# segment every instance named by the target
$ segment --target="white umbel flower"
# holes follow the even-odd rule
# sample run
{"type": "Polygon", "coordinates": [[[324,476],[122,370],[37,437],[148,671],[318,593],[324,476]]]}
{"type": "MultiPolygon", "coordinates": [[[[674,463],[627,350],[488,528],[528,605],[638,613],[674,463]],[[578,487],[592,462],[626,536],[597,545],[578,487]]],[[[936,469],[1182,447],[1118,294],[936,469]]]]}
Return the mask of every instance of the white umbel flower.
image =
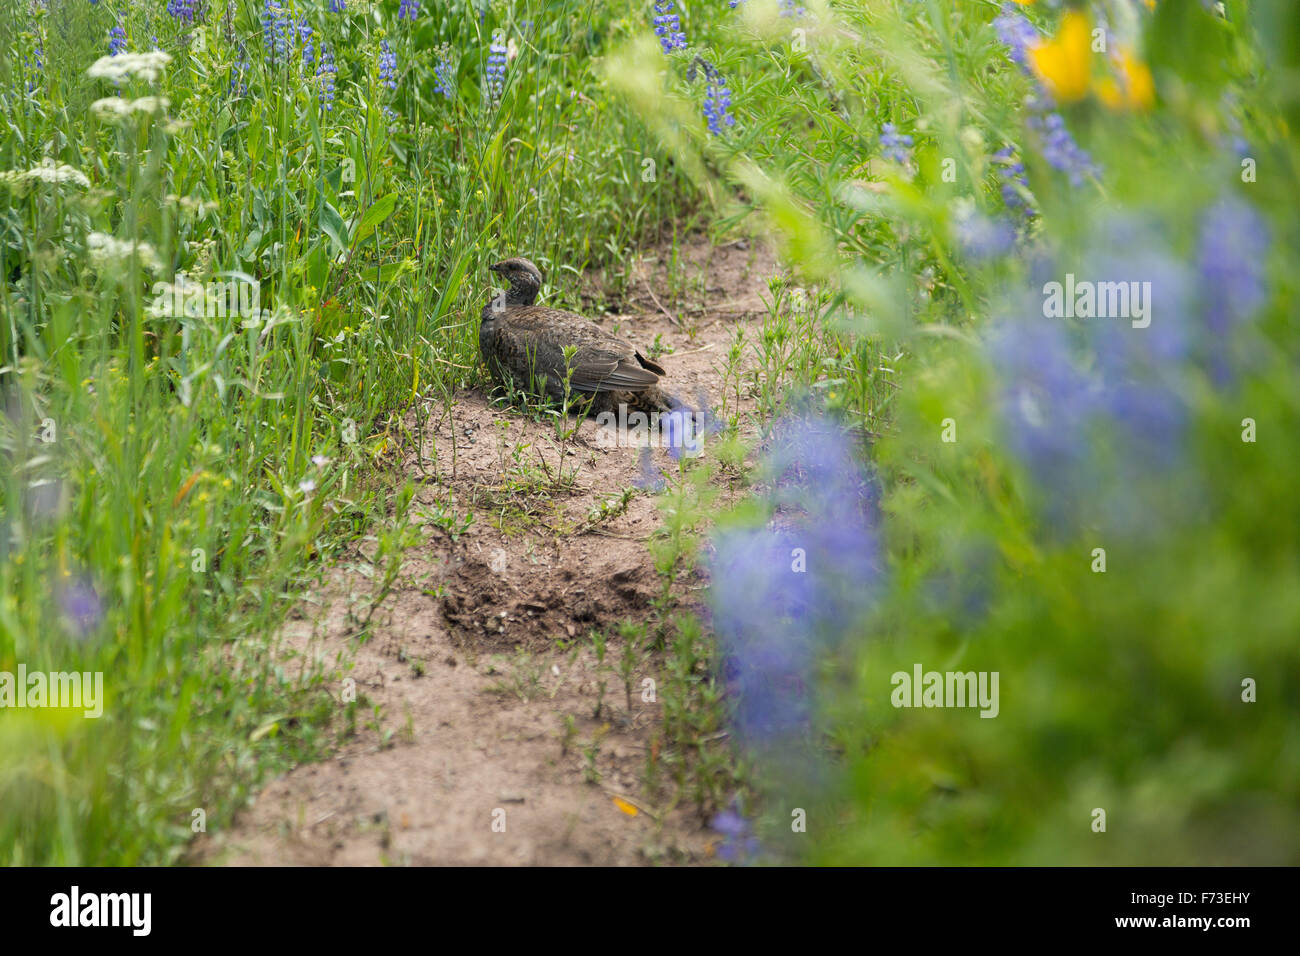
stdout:
{"type": "Polygon", "coordinates": [[[170,55],[162,51],[155,50],[143,53],[121,53],[114,55],[100,57],[87,71],[88,77],[107,79],[118,84],[132,78],[139,78],[151,83],[158,79],[171,59],[170,55]]]}
{"type": "Polygon", "coordinates": [[[155,270],[160,268],[161,264],[155,250],[149,243],[141,241],[134,244],[103,233],[93,232],[87,236],[87,249],[93,263],[100,267],[118,265],[128,261],[134,251],[143,267],[155,270]]]}
{"type": "Polygon", "coordinates": [[[162,112],[170,105],[170,101],[164,97],[149,96],[133,100],[127,100],[120,97],[109,97],[95,101],[91,106],[92,113],[102,121],[113,123],[125,121],[132,113],[141,112],[152,114],[162,112]]]}
{"type": "Polygon", "coordinates": [[[65,164],[59,164],[47,158],[38,165],[26,171],[13,170],[0,172],[0,185],[6,186],[16,194],[22,196],[27,194],[35,183],[62,185],[69,184],[83,188],[88,188],[90,184],[86,176],[74,168],[65,164]]]}
{"type": "Polygon", "coordinates": [[[51,159],[47,158],[38,165],[28,170],[25,174],[27,179],[41,182],[57,184],[71,183],[84,188],[88,188],[90,184],[86,176],[74,168],[65,164],[57,164],[51,159]]]}

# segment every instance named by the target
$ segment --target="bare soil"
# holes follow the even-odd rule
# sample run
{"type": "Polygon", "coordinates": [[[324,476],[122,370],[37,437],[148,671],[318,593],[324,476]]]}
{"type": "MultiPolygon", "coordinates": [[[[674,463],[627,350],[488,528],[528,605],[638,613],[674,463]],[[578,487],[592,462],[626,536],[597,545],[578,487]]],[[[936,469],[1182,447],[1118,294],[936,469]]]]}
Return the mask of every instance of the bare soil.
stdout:
{"type": "MultiPolygon", "coordinates": [[[[643,791],[642,771],[661,718],[658,703],[641,701],[641,679],[656,676],[657,661],[648,654],[637,668],[630,710],[622,682],[611,666],[599,715],[599,675],[588,635],[595,629],[609,635],[608,664],[618,659],[620,620],[648,621],[660,585],[646,544],[661,520],[653,496],[642,492],[622,501],[641,473],[640,449],[602,446],[593,420],[562,444],[553,424],[489,401],[483,390],[462,390],[451,404],[407,415],[403,468],[421,483],[411,510],[422,523],[419,545],[408,552],[397,584],[374,615],[364,644],[355,639],[378,579],[373,542],[331,570],[319,592],[307,595],[283,634],[284,647],[323,663],[341,690],[351,677],[359,700],[355,732],[324,762],[299,766],[269,784],[227,833],[208,833],[195,849],[199,862],[241,865],[444,865],[700,863],[711,860],[716,837],[692,805],[656,806],[643,791]],[[431,516],[471,512],[473,523],[454,534],[431,516]],[[577,474],[571,483],[553,481],[560,472],[577,474]]],[[[728,348],[737,325],[759,325],[766,280],[777,268],[770,251],[743,241],[715,248],[701,238],[687,245],[671,277],[664,252],[638,257],[617,299],[592,278],[587,289],[593,319],[648,349],[659,335],[670,389],[693,404],[704,394],[717,403],[728,348]],[[596,305],[613,301],[621,314],[598,314],[596,305]]],[[[685,602],[699,599],[699,585],[686,581],[674,593],[685,602]]],[[[740,411],[751,407],[742,389],[740,411]]]]}

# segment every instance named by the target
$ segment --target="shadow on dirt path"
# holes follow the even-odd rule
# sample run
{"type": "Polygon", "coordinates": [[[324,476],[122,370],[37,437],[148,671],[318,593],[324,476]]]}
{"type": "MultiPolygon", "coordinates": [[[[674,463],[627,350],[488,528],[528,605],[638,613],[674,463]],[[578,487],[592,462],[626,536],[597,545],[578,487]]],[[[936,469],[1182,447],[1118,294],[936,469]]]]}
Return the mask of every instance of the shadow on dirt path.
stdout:
{"type": "MultiPolygon", "coordinates": [[[[604,447],[592,421],[561,445],[554,424],[490,404],[482,390],[463,390],[450,405],[431,407],[420,439],[414,412],[406,419],[413,438],[403,452],[404,471],[420,482],[411,508],[422,542],[408,552],[398,584],[373,616],[367,642],[357,645],[356,606],[367,604],[379,572],[365,557],[373,543],[332,569],[321,592],[309,595],[283,635],[287,648],[322,661],[335,689],[355,680],[356,728],[329,760],[296,768],[268,785],[227,834],[208,834],[195,849],[198,862],[249,865],[635,864],[709,861],[715,839],[693,806],[655,807],[643,793],[643,768],[661,718],[658,703],[642,701],[642,679],[657,677],[658,659],[647,654],[636,665],[630,698],[615,669],[598,670],[589,635],[596,630],[610,637],[609,659],[617,656],[620,620],[647,621],[660,586],[646,543],[660,522],[653,496],[632,490],[641,472],[639,448],[604,447]]],[[[767,278],[777,270],[771,253],[743,242],[712,248],[701,239],[685,247],[675,286],[687,295],[667,296],[666,256],[639,259],[620,306],[629,314],[592,316],[645,349],[659,339],[672,390],[693,404],[703,394],[716,404],[735,327],[760,325],[767,278]]],[[[678,582],[676,595],[689,602],[698,583],[678,582]]],[[[752,405],[741,390],[741,420],[752,405]]]]}

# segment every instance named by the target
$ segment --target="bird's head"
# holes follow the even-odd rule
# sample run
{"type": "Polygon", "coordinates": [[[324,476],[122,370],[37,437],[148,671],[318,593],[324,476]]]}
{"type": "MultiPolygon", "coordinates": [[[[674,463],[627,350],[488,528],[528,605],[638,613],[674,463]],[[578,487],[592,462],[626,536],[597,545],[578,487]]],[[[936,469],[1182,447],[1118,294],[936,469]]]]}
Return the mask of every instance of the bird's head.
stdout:
{"type": "Polygon", "coordinates": [[[531,304],[540,290],[543,279],[542,272],[529,260],[522,257],[512,257],[496,263],[489,267],[491,271],[501,275],[510,285],[507,295],[507,304],[531,304]]]}

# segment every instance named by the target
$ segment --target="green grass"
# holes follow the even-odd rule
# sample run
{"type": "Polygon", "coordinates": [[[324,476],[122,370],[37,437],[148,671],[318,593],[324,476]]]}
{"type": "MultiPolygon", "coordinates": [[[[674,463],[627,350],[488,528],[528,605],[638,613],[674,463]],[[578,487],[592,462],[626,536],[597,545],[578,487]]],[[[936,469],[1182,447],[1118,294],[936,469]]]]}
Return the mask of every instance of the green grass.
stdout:
{"type": "MultiPolygon", "coordinates": [[[[735,331],[725,353],[710,455],[669,475],[650,552],[662,586],[645,619],[598,638],[601,713],[627,700],[636,657],[658,655],[663,723],[644,770],[656,806],[688,801],[704,816],[733,805],[754,818],[768,854],[817,862],[1294,862],[1297,730],[1289,690],[1297,679],[1293,469],[1297,446],[1294,184],[1300,179],[1297,15],[1284,0],[1228,1],[1221,16],[1196,4],[1080,0],[1069,7],[1110,27],[1108,50],[1090,51],[1084,95],[1057,107],[1063,127],[1097,167],[1072,181],[1030,97],[1043,81],[1014,65],[993,26],[998,2],[809,1],[805,16],[782,16],[773,0],[676,4],[689,45],[666,55],[650,32],[651,3],[540,2],[427,4],[416,22],[396,20],[397,1],[309,11],[317,58],[328,41],[339,69],[332,111],[295,38],[286,57],[266,59],[255,4],[238,3],[193,43],[156,2],[123,10],[133,51],[155,34],[173,57],[158,82],[92,80],[85,70],[106,52],[112,5],[53,0],[46,11],[0,0],[0,34],[11,54],[0,66],[0,275],[0,669],[104,671],[106,716],[89,722],[53,709],[5,713],[0,728],[0,859],[15,863],[170,863],[186,851],[193,809],[226,821],[266,772],[318,754],[365,709],[273,641],[287,610],[349,542],[373,538],[374,595],[354,613],[360,630],[401,573],[411,492],[390,453],[450,415],[456,389],[485,383],[474,336],[493,260],[523,252],[548,274],[547,302],[580,308],[584,272],[615,302],[633,293],[631,260],[641,246],[666,248],[663,301],[677,309],[709,306],[709,279],[685,268],[679,245],[692,230],[760,232],[778,242],[789,274],[770,282],[763,321],[735,331]],[[794,413],[830,417],[858,435],[879,493],[879,600],[802,674],[817,721],[792,749],[830,769],[798,794],[810,829],[791,831],[782,752],[736,746],[723,647],[675,598],[694,571],[723,484],[755,491],[720,521],[761,528],[775,513],[739,428],[761,435],[794,413]],[[1260,213],[1271,233],[1255,267],[1266,290],[1244,332],[1217,330],[1203,356],[1147,358],[1147,380],[1174,381],[1187,419],[1183,468],[1165,475],[1115,437],[1142,412],[1118,412],[1078,439],[1084,487],[1040,480],[1017,447],[988,330],[1007,315],[1039,319],[1042,269],[1083,272],[1125,221],[1154,236],[1124,267],[1154,269],[1141,255],[1156,248],[1195,292],[1176,327],[1208,304],[1205,221],[1226,197],[1260,213]],[[918,659],[1001,671],[1008,696],[998,721],[886,709],[888,673],[918,659]],[[230,271],[257,281],[263,314],[157,316],[147,308],[166,283],[230,271]],[[1155,98],[1145,111],[1107,102],[1125,53],[1150,69],[1155,98]],[[1015,224],[1013,249],[978,255],[964,230],[974,214],[1015,224]],[[499,102],[483,93],[493,31],[513,50],[499,102]],[[167,97],[116,122],[92,114],[97,99],[167,97]],[[710,132],[701,108],[725,81],[735,122],[710,132]],[[1086,820],[1093,807],[1109,807],[1115,839],[1097,839],[1086,820]],[[901,162],[885,156],[885,124],[912,138],[901,162]],[[1102,537],[1112,558],[1106,576],[1080,569],[1102,537]],[[1244,710],[1235,693],[1242,674],[1260,678],[1260,698],[1244,710]],[[1228,385],[1198,366],[1217,358],[1241,373],[1228,385]],[[1053,506],[1077,505],[1087,520],[1059,527],[1053,506]],[[377,64],[385,42],[398,62],[389,88],[377,64]],[[92,589],[103,612],[68,613],[92,589]],[[1259,424],[1259,441],[1238,440],[1246,418],[1259,424]]],[[[512,529],[535,523],[573,480],[516,446],[500,486],[425,517],[453,537],[475,519],[512,529]]],[[[1105,367],[1096,324],[1059,325],[1087,374],[1105,367]]],[[[580,741],[571,720],[560,733],[596,781],[600,735],[580,741]]],[[[510,396],[565,445],[575,422],[510,396]]],[[[1023,6],[1045,38],[1059,34],[1060,9],[1023,6]]],[[[528,697],[533,663],[520,660],[502,688],[528,697]]],[[[456,439],[435,450],[434,476],[457,472],[456,439]]]]}
{"type": "Polygon", "coordinates": [[[414,23],[396,20],[397,4],[350,4],[346,15],[308,7],[317,56],[328,41],[338,70],[333,110],[322,110],[314,68],[303,72],[298,45],[274,64],[265,58],[254,4],[236,4],[229,27],[213,12],[200,49],[157,3],[122,8],[132,51],[146,50],[152,33],[173,57],[156,83],[129,79],[119,91],[85,72],[106,51],[114,5],[56,1],[35,16],[19,2],[0,9],[11,51],[0,73],[0,168],[25,172],[47,158],[80,171],[89,182],[10,187],[1,213],[0,388],[8,414],[0,424],[0,669],[104,671],[109,703],[99,721],[69,720],[52,711],[5,714],[0,772],[0,859],[12,863],[125,864],[175,862],[191,839],[191,809],[205,809],[210,827],[228,819],[266,772],[321,752],[339,693],[319,674],[287,662],[273,641],[289,605],[344,543],[381,525],[373,610],[400,568],[402,477],[388,461],[405,408],[481,380],[474,332],[490,286],[486,265],[511,253],[530,254],[564,291],[584,269],[607,267],[693,208],[690,183],[642,183],[641,159],[664,156],[634,112],[607,93],[593,66],[611,43],[643,25],[602,4],[571,2],[496,4],[481,20],[467,4],[441,4],[414,23]],[[156,284],[183,272],[198,282],[232,269],[258,282],[262,316],[151,316],[156,284]],[[480,95],[487,48],[494,29],[505,29],[516,47],[499,104],[480,95]],[[94,588],[104,611],[85,635],[60,615],[60,589],[77,580],[94,588]],[[91,116],[91,103],[111,95],[167,97],[168,107],[114,124],[91,116]],[[93,232],[152,247],[156,264],[141,255],[96,264],[87,249],[93,232]],[[451,97],[435,92],[435,49],[445,41],[454,55],[451,97]],[[396,91],[381,84],[377,64],[381,39],[397,54],[396,91]],[[45,421],[55,423],[56,441],[40,441],[45,421]]]}

